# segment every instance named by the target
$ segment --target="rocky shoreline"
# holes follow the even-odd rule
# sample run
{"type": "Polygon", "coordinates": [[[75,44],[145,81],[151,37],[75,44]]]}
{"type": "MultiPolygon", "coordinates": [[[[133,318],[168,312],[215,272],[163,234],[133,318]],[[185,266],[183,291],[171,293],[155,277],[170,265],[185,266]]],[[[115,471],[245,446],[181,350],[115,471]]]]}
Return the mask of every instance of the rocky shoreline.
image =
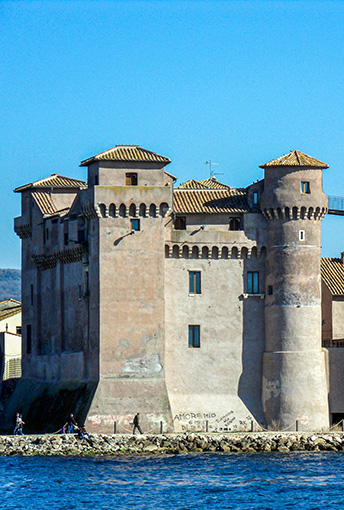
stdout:
{"type": "Polygon", "coordinates": [[[82,440],[73,435],[47,435],[9,436],[0,436],[0,456],[7,456],[20,455],[24,456],[41,455],[49,456],[56,455],[64,456],[71,455],[127,455],[150,454],[180,454],[210,452],[239,453],[251,453],[278,452],[282,453],[312,451],[344,451],[344,434],[339,432],[321,433],[307,433],[292,432],[288,433],[274,432],[245,433],[214,434],[192,433],[158,435],[115,435],[93,434],[88,438],[82,440]]]}

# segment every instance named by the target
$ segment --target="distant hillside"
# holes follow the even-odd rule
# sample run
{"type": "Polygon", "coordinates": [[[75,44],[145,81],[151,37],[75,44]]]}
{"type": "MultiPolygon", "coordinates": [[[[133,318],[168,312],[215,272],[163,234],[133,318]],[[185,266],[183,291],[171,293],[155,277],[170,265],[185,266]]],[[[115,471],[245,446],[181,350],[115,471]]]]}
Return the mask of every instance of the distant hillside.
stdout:
{"type": "Polygon", "coordinates": [[[18,269],[0,269],[0,300],[11,298],[21,301],[21,271],[18,269]]]}

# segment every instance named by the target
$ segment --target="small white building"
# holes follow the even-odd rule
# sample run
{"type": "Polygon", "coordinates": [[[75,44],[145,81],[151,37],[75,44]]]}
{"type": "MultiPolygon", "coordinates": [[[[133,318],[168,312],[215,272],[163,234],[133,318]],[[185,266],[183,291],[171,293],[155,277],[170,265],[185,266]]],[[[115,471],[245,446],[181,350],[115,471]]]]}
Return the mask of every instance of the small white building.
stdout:
{"type": "Polygon", "coordinates": [[[22,339],[21,334],[21,303],[13,299],[7,299],[0,302],[0,381],[12,378],[20,378],[21,376],[22,339]]]}

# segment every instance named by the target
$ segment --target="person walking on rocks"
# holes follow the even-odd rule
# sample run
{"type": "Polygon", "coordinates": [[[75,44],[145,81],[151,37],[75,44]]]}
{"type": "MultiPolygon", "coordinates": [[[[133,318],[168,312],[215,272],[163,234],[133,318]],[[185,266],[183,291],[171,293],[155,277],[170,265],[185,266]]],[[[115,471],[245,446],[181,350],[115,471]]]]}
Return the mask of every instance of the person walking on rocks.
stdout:
{"type": "Polygon", "coordinates": [[[25,423],[22,418],[22,416],[20,413],[19,416],[17,420],[16,430],[15,435],[24,435],[22,430],[25,423]]]}
{"type": "Polygon", "coordinates": [[[73,413],[70,413],[70,414],[67,420],[67,426],[66,433],[73,433],[74,431],[74,427],[77,427],[77,422],[75,421],[73,413]]]}
{"type": "Polygon", "coordinates": [[[140,426],[140,417],[139,413],[137,413],[134,418],[133,421],[133,426],[134,424],[133,431],[133,435],[135,435],[135,432],[137,428],[139,432],[141,434],[143,434],[142,430],[140,426]]]}
{"type": "Polygon", "coordinates": [[[15,427],[13,433],[13,435],[17,435],[18,426],[20,422],[20,413],[16,413],[16,418],[15,427]]]}

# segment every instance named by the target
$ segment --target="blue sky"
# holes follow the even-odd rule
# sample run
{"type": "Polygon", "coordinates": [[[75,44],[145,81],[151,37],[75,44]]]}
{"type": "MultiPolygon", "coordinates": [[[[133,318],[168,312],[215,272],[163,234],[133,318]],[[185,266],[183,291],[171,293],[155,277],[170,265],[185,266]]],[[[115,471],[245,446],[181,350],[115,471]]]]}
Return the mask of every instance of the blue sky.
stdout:
{"type": "MultiPolygon", "coordinates": [[[[245,186],[263,176],[259,165],[296,148],[328,163],[331,167],[324,172],[324,191],[329,194],[344,196],[343,162],[344,64],[343,38],[344,2],[340,1],[151,1],[2,1],[0,5],[0,41],[1,63],[0,109],[1,169],[2,174],[0,227],[1,237],[0,267],[20,267],[20,243],[13,231],[13,218],[20,215],[20,197],[12,191],[17,186],[55,173],[85,179],[85,169],[79,167],[80,160],[118,144],[137,144],[171,158],[173,163],[167,168],[182,182],[190,178],[206,178],[209,174],[206,160],[218,162],[217,171],[224,174],[217,177],[233,186],[245,186]]],[[[329,216],[323,222],[323,256],[337,256],[343,248],[344,217],[329,216]]]]}

